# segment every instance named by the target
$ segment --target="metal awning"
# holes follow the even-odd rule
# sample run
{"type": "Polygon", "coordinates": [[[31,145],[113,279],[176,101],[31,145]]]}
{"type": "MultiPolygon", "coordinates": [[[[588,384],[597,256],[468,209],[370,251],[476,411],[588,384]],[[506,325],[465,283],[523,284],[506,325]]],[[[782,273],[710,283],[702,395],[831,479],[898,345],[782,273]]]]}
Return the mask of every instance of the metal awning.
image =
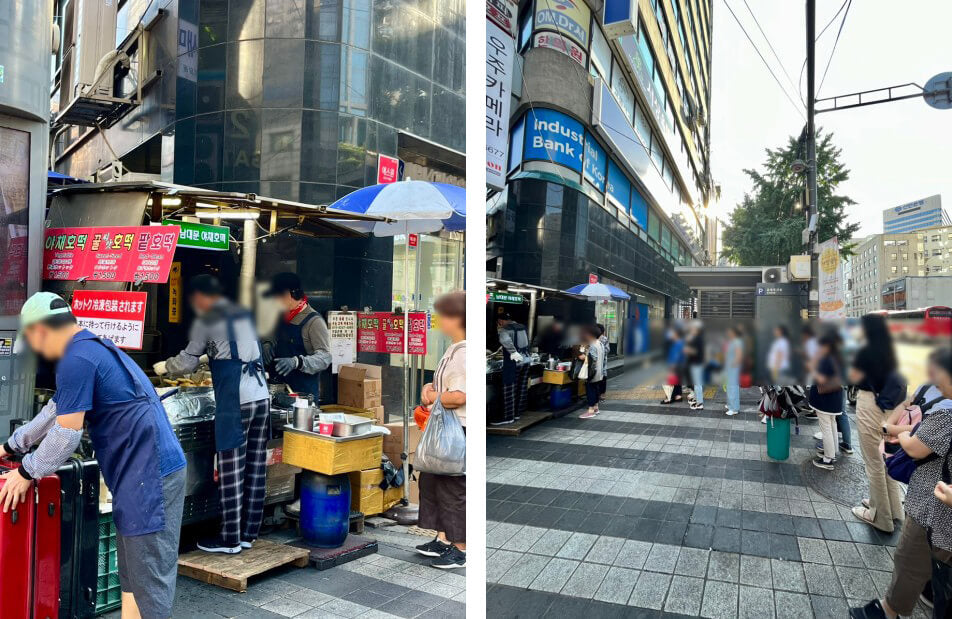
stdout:
{"type": "Polygon", "coordinates": [[[344,221],[391,221],[386,218],[330,208],[326,205],[315,205],[262,196],[252,193],[225,192],[158,181],[126,181],[120,182],[79,184],[53,190],[49,194],[52,199],[83,194],[103,194],[136,193],[146,194],[146,212],[153,221],[177,217],[194,217],[216,223],[225,220],[259,219],[268,216],[268,222],[262,224],[271,234],[283,229],[296,234],[320,237],[361,237],[366,236],[344,225],[344,221]]]}

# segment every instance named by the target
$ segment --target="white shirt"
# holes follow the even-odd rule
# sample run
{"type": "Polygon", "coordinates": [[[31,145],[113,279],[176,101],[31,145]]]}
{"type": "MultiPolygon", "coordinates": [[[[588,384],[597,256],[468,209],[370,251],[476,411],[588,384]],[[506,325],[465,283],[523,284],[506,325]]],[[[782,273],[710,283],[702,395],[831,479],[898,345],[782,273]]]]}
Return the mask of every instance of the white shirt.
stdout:
{"type": "Polygon", "coordinates": [[[777,372],[783,372],[789,369],[790,365],[790,345],[788,339],[784,337],[779,337],[774,340],[772,345],[768,354],[767,363],[768,368],[777,372]],[[777,359],[781,357],[781,361],[777,367],[777,359]]]}
{"type": "MultiPolygon", "coordinates": [[[[445,352],[436,369],[435,374],[434,386],[439,395],[443,392],[454,391],[466,393],[466,341],[461,341],[450,346],[445,352]]],[[[453,410],[461,422],[462,426],[466,426],[466,404],[453,410]]]]}

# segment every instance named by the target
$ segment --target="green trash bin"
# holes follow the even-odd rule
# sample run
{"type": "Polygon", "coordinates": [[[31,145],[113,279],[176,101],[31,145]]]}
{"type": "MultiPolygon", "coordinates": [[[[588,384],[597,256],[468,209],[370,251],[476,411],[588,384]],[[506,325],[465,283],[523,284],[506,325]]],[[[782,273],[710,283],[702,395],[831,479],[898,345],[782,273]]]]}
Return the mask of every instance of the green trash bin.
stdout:
{"type": "Polygon", "coordinates": [[[767,453],[770,458],[777,460],[788,460],[790,453],[791,421],[789,418],[783,419],[769,417],[766,424],[767,430],[767,453]]]}

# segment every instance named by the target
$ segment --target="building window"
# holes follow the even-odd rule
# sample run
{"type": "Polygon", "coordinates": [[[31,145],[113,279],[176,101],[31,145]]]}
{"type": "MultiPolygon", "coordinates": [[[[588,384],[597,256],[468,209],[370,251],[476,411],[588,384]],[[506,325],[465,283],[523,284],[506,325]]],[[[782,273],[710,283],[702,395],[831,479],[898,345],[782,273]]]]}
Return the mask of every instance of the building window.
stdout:
{"type": "Polygon", "coordinates": [[[593,35],[591,45],[591,53],[592,65],[595,66],[598,72],[605,80],[609,80],[612,62],[612,53],[609,45],[601,30],[595,22],[592,28],[593,35]]]}
{"type": "Polygon", "coordinates": [[[634,96],[624,76],[619,64],[613,61],[613,71],[611,89],[632,126],[634,120],[634,111],[635,101],[634,96]]]}

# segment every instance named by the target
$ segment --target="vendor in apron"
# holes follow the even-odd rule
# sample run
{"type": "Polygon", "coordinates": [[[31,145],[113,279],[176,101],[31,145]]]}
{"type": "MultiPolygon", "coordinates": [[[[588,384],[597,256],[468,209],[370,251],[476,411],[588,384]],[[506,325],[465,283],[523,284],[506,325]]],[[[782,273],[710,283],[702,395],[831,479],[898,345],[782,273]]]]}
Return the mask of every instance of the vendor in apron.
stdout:
{"type": "Polygon", "coordinates": [[[153,386],[140,368],[110,341],[79,327],[67,303],[54,293],[38,292],[25,301],[20,314],[22,334],[17,343],[18,347],[25,338],[31,349],[49,361],[56,361],[56,391],[52,400],[33,420],[17,429],[0,450],[0,455],[23,454],[21,466],[5,475],[0,500],[4,512],[17,508],[23,500],[36,500],[31,496],[32,480],[53,474],[76,451],[85,424],[106,484],[112,494],[112,515],[118,533],[116,542],[123,616],[162,619],[171,618],[175,593],[178,549],[185,489],[185,457],[153,386]]]}
{"type": "Polygon", "coordinates": [[[216,403],[215,432],[222,522],[219,536],[199,540],[198,547],[204,551],[234,554],[251,547],[259,533],[265,500],[266,449],[270,434],[270,407],[260,343],[252,314],[223,296],[222,286],[214,276],[203,274],[190,279],[188,290],[189,301],[197,317],[192,327],[186,348],[177,355],[154,365],[156,374],[184,375],[195,371],[203,354],[208,356],[216,403]]]}
{"type": "Polygon", "coordinates": [[[278,325],[272,338],[263,343],[266,363],[270,368],[270,375],[288,385],[294,393],[312,395],[315,403],[320,403],[320,375],[331,366],[330,338],[327,324],[318,312],[310,306],[302,288],[300,278],[294,273],[286,272],[275,275],[265,295],[276,299],[285,312],[278,325]]]}

